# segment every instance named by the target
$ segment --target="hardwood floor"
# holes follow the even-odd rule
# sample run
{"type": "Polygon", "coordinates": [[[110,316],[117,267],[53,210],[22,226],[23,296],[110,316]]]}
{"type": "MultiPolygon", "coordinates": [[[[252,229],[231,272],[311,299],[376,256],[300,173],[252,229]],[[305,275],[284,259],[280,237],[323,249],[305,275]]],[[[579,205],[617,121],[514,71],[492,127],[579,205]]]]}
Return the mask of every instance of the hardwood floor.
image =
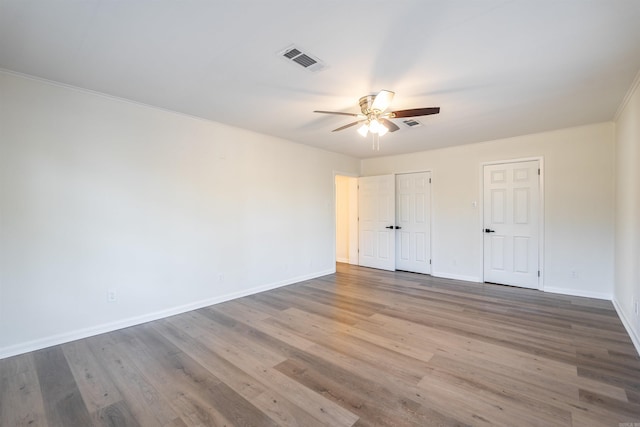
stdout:
{"type": "Polygon", "coordinates": [[[204,425],[305,426],[447,426],[452,425],[555,426],[640,426],[640,360],[610,302],[551,294],[503,286],[461,282],[402,272],[387,272],[339,264],[338,273],[150,323],[6,359],[0,361],[0,426],[197,426],[204,425]]]}

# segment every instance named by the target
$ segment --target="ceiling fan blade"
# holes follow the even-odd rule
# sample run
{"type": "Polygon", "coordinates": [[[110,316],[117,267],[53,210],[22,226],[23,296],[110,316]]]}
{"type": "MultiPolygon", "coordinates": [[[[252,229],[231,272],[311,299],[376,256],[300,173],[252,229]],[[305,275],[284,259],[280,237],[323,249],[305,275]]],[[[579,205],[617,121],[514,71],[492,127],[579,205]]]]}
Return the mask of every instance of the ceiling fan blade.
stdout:
{"type": "Polygon", "coordinates": [[[399,130],[399,128],[396,124],[389,120],[384,118],[380,118],[379,121],[383,123],[386,128],[387,128],[389,132],[394,132],[398,130],[399,130]]]}
{"type": "Polygon", "coordinates": [[[356,121],[340,127],[333,130],[332,132],[340,131],[358,124],[362,122],[363,121],[356,121]]]}
{"type": "Polygon", "coordinates": [[[354,113],[341,112],[325,111],[319,111],[317,110],[313,112],[316,113],[321,113],[326,114],[341,115],[357,117],[362,114],[354,113]]]}
{"type": "Polygon", "coordinates": [[[436,114],[440,113],[440,107],[431,107],[427,108],[421,108],[402,110],[395,111],[391,113],[391,118],[398,118],[409,117],[422,116],[436,114]]]}
{"type": "Polygon", "coordinates": [[[371,110],[385,111],[390,105],[395,93],[391,91],[381,90],[376,96],[371,106],[371,110]]]}

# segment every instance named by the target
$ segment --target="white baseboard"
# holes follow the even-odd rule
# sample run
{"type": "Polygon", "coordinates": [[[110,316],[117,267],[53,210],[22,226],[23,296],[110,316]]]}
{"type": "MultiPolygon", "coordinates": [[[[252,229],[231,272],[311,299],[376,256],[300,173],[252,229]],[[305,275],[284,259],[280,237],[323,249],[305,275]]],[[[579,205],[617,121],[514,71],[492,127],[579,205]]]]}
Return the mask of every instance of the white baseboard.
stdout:
{"type": "Polygon", "coordinates": [[[615,309],[622,323],[631,339],[634,346],[638,354],[640,355],[640,337],[634,327],[632,326],[633,324],[626,316],[624,311],[617,301],[616,302],[615,297],[612,301],[615,309]]]}
{"type": "Polygon", "coordinates": [[[475,276],[469,276],[453,274],[433,271],[431,274],[432,276],[442,278],[458,280],[463,281],[474,282],[478,283],[483,281],[479,278],[475,276]]]}
{"type": "Polygon", "coordinates": [[[545,292],[567,295],[572,296],[592,298],[606,300],[612,301],[613,295],[608,293],[604,293],[588,291],[576,290],[578,289],[565,288],[551,287],[545,286],[543,290],[545,292]]]}
{"type": "Polygon", "coordinates": [[[245,290],[215,297],[167,309],[91,327],[55,335],[48,337],[0,348],[0,360],[9,357],[89,337],[137,325],[179,314],[231,300],[277,288],[335,273],[335,266],[334,268],[288,279],[259,286],[245,290]]]}
{"type": "Polygon", "coordinates": [[[349,263],[349,258],[337,257],[336,260],[336,262],[345,263],[349,263]]]}
{"type": "MultiPolygon", "coordinates": [[[[613,297],[612,294],[577,290],[576,289],[552,287],[544,287],[543,291],[545,292],[554,293],[573,296],[584,297],[607,300],[611,301],[613,297]]],[[[433,271],[431,275],[435,277],[471,282],[482,283],[484,279],[474,276],[469,276],[438,272],[433,271]]]]}

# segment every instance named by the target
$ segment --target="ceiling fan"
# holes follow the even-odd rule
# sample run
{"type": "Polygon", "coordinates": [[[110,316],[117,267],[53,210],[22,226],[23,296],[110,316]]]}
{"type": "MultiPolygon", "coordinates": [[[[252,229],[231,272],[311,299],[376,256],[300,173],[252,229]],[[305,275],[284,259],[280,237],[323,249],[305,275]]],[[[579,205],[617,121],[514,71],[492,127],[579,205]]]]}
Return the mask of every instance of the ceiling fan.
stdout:
{"type": "Polygon", "coordinates": [[[436,114],[440,112],[440,107],[432,107],[409,109],[386,112],[390,105],[395,93],[387,90],[381,90],[377,95],[367,95],[360,98],[359,102],[361,113],[353,113],[326,111],[315,110],[315,113],[342,115],[356,117],[356,121],[340,127],[333,130],[333,132],[340,131],[359,124],[363,124],[357,131],[365,138],[370,132],[374,136],[374,149],[379,147],[379,140],[377,137],[382,136],[388,132],[395,132],[400,128],[389,119],[422,116],[436,114]]]}

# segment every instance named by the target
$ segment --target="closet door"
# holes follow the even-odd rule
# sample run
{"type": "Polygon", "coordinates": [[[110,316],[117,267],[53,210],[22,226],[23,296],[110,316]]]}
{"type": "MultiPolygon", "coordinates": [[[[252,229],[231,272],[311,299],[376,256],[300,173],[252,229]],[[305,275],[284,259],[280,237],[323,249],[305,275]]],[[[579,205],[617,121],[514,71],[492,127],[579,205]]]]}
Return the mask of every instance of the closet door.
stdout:
{"type": "Polygon", "coordinates": [[[431,189],[431,172],[419,172],[421,173],[400,174],[396,176],[396,269],[401,270],[426,274],[431,274],[430,235],[430,211],[431,189]]]}
{"type": "Polygon", "coordinates": [[[396,267],[395,248],[395,175],[383,175],[381,176],[363,177],[359,178],[358,200],[359,222],[359,265],[369,267],[393,271],[396,267]]]}

